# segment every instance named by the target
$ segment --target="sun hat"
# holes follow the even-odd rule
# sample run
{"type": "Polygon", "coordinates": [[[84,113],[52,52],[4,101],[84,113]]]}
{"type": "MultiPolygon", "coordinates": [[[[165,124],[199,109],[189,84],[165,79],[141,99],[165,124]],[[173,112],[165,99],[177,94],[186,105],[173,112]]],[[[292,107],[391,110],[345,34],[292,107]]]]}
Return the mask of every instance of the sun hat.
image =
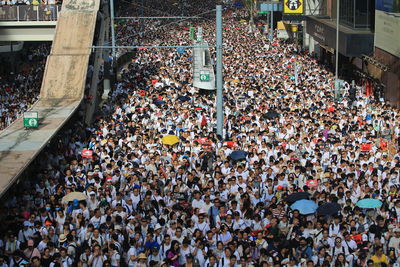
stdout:
{"type": "Polygon", "coordinates": [[[138,256],[138,259],[141,260],[147,260],[147,258],[145,254],[144,253],[140,253],[138,256]]]}
{"type": "Polygon", "coordinates": [[[62,243],[66,241],[67,239],[65,234],[60,234],[59,238],[59,242],[62,243]]]}

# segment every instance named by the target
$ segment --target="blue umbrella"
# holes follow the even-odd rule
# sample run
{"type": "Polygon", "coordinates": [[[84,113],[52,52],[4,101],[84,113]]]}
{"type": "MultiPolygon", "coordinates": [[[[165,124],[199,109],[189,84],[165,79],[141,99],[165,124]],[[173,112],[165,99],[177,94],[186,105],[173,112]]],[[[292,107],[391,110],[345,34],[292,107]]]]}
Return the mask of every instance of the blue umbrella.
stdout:
{"type": "Polygon", "coordinates": [[[191,98],[187,96],[179,96],[178,99],[183,102],[190,101],[191,98]]]}
{"type": "Polygon", "coordinates": [[[242,7],[245,5],[241,2],[236,2],[235,5],[237,7],[242,7]]]}
{"type": "Polygon", "coordinates": [[[356,205],[361,208],[374,208],[381,207],[383,203],[379,200],[375,199],[367,198],[365,199],[361,199],[363,200],[358,201],[356,205]]]}
{"type": "Polygon", "coordinates": [[[246,159],[246,157],[248,153],[242,150],[235,150],[237,151],[233,151],[229,156],[231,159],[231,160],[235,161],[242,160],[246,159]]]}
{"type": "Polygon", "coordinates": [[[302,199],[297,201],[289,207],[293,210],[298,210],[300,214],[310,214],[315,213],[318,207],[318,205],[314,202],[315,201],[302,199]]]}
{"type": "Polygon", "coordinates": [[[155,100],[154,103],[156,105],[161,105],[165,104],[165,101],[159,100],[155,100]]]}

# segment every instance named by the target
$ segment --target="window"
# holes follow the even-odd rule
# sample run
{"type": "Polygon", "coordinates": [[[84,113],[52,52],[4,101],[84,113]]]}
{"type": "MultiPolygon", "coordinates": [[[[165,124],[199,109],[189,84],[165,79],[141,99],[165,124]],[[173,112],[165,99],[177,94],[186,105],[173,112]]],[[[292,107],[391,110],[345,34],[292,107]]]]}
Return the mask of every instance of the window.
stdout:
{"type": "Polygon", "coordinates": [[[373,23],[373,15],[374,7],[373,0],[340,0],[340,25],[347,26],[352,28],[365,29],[370,29],[373,25],[370,24],[373,23]]]}

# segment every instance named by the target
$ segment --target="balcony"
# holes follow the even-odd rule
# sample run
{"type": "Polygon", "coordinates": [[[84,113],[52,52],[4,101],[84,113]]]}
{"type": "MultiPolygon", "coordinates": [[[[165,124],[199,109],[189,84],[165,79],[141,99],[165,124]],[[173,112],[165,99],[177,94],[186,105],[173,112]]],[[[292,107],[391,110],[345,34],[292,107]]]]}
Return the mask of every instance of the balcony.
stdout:
{"type": "Polygon", "coordinates": [[[0,41],[12,42],[29,41],[52,41],[54,36],[57,19],[60,17],[61,5],[49,5],[45,6],[41,5],[38,6],[34,5],[16,5],[14,6],[0,6],[0,41]]]}
{"type": "Polygon", "coordinates": [[[26,22],[27,21],[56,21],[61,10],[61,5],[49,5],[45,6],[41,5],[35,6],[37,5],[17,5],[13,6],[0,6],[0,21],[14,21],[18,22],[22,21],[26,22]]]}

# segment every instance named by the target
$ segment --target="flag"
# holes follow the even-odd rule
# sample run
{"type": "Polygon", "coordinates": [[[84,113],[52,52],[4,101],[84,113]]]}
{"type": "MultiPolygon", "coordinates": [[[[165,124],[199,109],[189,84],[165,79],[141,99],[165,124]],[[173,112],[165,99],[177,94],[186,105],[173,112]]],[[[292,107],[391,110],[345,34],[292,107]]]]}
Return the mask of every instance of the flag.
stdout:
{"type": "Polygon", "coordinates": [[[203,127],[207,125],[207,120],[205,116],[202,116],[201,123],[201,127],[203,127]]]}

